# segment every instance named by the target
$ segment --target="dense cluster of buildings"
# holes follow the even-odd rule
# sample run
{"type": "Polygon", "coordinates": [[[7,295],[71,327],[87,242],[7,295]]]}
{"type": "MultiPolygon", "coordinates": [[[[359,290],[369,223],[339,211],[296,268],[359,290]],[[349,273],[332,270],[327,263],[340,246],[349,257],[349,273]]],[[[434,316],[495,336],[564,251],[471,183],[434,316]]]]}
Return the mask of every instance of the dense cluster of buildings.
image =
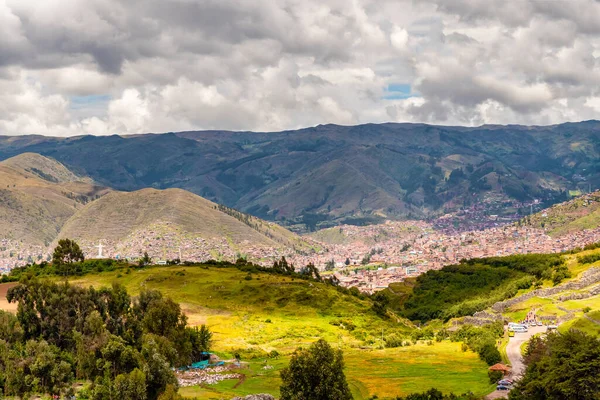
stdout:
{"type": "Polygon", "coordinates": [[[22,266],[28,263],[38,262],[45,260],[49,260],[50,254],[45,246],[25,244],[19,241],[8,239],[0,239],[0,275],[8,273],[12,268],[22,266]]]}
{"type": "MultiPolygon", "coordinates": [[[[594,242],[600,242],[600,228],[586,230],[551,238],[543,229],[511,223],[516,218],[491,215],[476,207],[443,217],[431,222],[417,221],[388,221],[381,225],[359,226],[345,225],[330,229],[305,240],[315,242],[314,251],[297,252],[282,245],[277,247],[247,242],[235,243],[224,237],[206,238],[183,232],[169,226],[158,225],[137,231],[120,241],[79,242],[87,258],[104,257],[137,261],[147,252],[155,263],[162,264],[175,259],[200,262],[211,259],[233,261],[240,257],[268,266],[284,255],[298,269],[312,262],[317,268],[336,274],[343,286],[355,286],[370,292],[387,287],[389,283],[401,281],[407,277],[419,275],[426,271],[457,263],[463,259],[531,253],[557,253],[594,242]],[[457,217],[463,222],[456,224],[457,217]]],[[[5,273],[14,267],[50,259],[50,249],[42,246],[26,246],[20,242],[12,240],[0,240],[0,273],[5,273]]]]}
{"type": "MultiPolygon", "coordinates": [[[[377,252],[381,251],[376,260],[372,260],[366,265],[356,265],[354,260],[349,266],[336,262],[338,277],[344,286],[356,286],[371,292],[386,287],[392,282],[400,281],[409,276],[415,276],[432,269],[439,269],[446,265],[455,264],[464,259],[534,253],[557,253],[600,241],[600,228],[585,230],[565,235],[558,238],[547,235],[544,230],[527,227],[518,227],[513,224],[480,231],[465,232],[457,235],[451,235],[429,230],[425,231],[410,243],[410,250],[402,252],[398,250],[405,247],[405,240],[395,238],[377,244],[377,252]]],[[[336,252],[342,260],[344,254],[354,254],[358,251],[373,252],[368,244],[355,243],[336,248],[336,252]]],[[[323,259],[314,262],[318,265],[323,265],[323,259]]]]}

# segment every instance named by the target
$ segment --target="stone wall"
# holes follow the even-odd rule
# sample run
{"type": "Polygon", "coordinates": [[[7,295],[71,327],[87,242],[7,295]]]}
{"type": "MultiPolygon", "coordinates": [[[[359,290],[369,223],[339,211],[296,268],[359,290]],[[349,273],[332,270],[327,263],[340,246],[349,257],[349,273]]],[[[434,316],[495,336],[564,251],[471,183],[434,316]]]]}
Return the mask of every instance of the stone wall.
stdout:
{"type": "MultiPolygon", "coordinates": [[[[562,284],[552,288],[538,289],[520,296],[504,301],[495,303],[492,307],[493,311],[500,313],[513,305],[529,299],[533,297],[548,297],[569,290],[580,290],[596,283],[600,282],[600,267],[593,267],[584,272],[579,279],[562,284]]],[[[597,286],[589,292],[599,290],[597,286]]]]}

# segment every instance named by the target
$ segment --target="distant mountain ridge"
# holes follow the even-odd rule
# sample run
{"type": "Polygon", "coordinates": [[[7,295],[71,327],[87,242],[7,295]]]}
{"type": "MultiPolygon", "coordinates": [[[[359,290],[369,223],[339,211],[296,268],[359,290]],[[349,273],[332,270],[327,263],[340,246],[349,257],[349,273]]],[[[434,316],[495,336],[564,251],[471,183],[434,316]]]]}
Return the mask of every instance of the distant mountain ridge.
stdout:
{"type": "Polygon", "coordinates": [[[119,190],[182,188],[213,201],[254,215],[292,226],[314,228],[324,221],[331,223],[345,222],[361,223],[390,218],[419,218],[432,216],[483,201],[496,201],[542,199],[548,204],[566,200],[568,191],[585,187],[600,188],[600,121],[588,121],[549,126],[489,125],[471,128],[412,124],[370,124],[355,126],[322,125],[299,130],[269,133],[210,131],[99,137],[85,136],[71,138],[25,137],[0,137],[0,159],[26,152],[36,152],[55,158],[77,174],[89,176],[96,181],[119,190]]]}

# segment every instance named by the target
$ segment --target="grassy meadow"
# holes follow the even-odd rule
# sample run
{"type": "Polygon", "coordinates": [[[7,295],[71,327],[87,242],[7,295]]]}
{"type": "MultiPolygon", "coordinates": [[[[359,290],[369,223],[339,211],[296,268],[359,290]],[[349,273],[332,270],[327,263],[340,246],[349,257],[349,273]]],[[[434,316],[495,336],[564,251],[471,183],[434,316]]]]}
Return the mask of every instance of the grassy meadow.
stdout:
{"type": "Polygon", "coordinates": [[[224,358],[230,358],[237,351],[248,366],[240,371],[245,377],[242,381],[228,380],[214,385],[181,388],[183,396],[204,399],[225,399],[252,393],[269,393],[277,395],[280,383],[279,371],[287,365],[291,352],[299,346],[306,346],[321,337],[344,350],[347,377],[356,399],[361,400],[376,395],[380,398],[388,398],[426,390],[433,386],[445,392],[461,393],[469,390],[482,395],[494,389],[488,383],[486,364],[474,353],[461,351],[460,343],[434,342],[431,346],[424,342],[404,347],[380,350],[382,330],[384,335],[392,333],[408,336],[413,328],[408,321],[380,319],[371,309],[372,301],[340,293],[333,286],[269,274],[251,274],[252,280],[246,280],[247,274],[234,268],[176,266],[123,270],[84,276],[71,281],[75,284],[98,287],[107,286],[118,281],[134,296],[144,289],[157,289],[181,304],[192,325],[208,324],[215,335],[214,351],[224,358]],[[275,349],[282,355],[277,359],[267,358],[267,353],[275,349]],[[274,368],[263,369],[265,361],[274,368]]]}
{"type": "Polygon", "coordinates": [[[132,295],[136,295],[143,289],[156,289],[180,303],[188,318],[191,325],[208,324],[215,335],[215,347],[221,351],[248,350],[257,355],[276,349],[280,352],[290,352],[300,345],[310,343],[322,337],[331,342],[342,342],[349,347],[358,346],[366,341],[378,339],[381,330],[402,332],[410,329],[406,324],[379,318],[371,310],[371,301],[343,294],[328,285],[271,274],[247,274],[234,268],[200,267],[156,267],[138,270],[130,269],[85,276],[72,281],[72,283],[97,287],[108,286],[115,282],[123,284],[132,295]]]}
{"type": "MultiPolygon", "coordinates": [[[[381,350],[346,349],[344,355],[346,366],[345,372],[352,392],[356,400],[365,400],[376,394],[381,399],[394,398],[398,395],[405,395],[426,390],[433,385],[444,392],[462,393],[469,390],[478,395],[483,395],[493,391],[493,386],[488,383],[487,367],[474,352],[462,352],[460,343],[442,342],[429,345],[423,342],[413,346],[381,350]]],[[[287,365],[289,355],[275,360],[266,360],[271,369],[264,369],[264,360],[251,360],[246,368],[236,371],[246,376],[242,383],[238,380],[229,380],[205,387],[194,386],[180,389],[180,393],[186,397],[193,397],[204,400],[225,399],[255,393],[269,393],[277,396],[280,383],[279,371],[287,365]]]]}

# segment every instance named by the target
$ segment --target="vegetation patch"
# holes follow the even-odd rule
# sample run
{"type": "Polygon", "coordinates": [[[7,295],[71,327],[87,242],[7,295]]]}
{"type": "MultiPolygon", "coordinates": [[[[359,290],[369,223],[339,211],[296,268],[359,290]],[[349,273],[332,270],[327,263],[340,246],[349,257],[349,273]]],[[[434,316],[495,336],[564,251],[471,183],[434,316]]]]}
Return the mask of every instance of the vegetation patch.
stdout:
{"type": "Polygon", "coordinates": [[[439,270],[433,270],[417,277],[410,294],[406,295],[409,290],[400,291],[397,284],[392,290],[388,289],[385,293],[390,299],[390,304],[396,304],[396,310],[411,320],[426,321],[434,319],[448,320],[455,317],[471,315],[488,307],[494,303],[514,296],[521,290],[530,288],[537,281],[548,278],[554,279],[557,283],[570,276],[561,255],[553,254],[533,254],[465,260],[457,265],[447,266],[439,270]]]}

